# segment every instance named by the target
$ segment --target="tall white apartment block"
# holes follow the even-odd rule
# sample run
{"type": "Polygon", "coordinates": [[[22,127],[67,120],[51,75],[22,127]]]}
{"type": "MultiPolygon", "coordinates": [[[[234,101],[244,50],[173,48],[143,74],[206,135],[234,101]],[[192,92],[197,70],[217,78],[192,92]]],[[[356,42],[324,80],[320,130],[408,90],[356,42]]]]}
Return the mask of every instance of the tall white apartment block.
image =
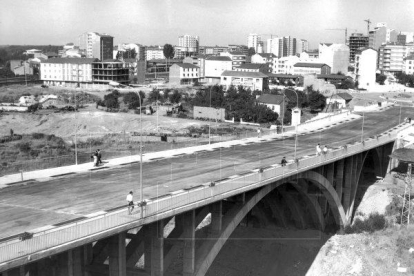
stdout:
{"type": "Polygon", "coordinates": [[[178,46],[181,47],[186,48],[185,52],[198,52],[199,48],[199,36],[185,35],[178,37],[178,46]]]}
{"type": "Polygon", "coordinates": [[[371,48],[361,48],[356,51],[355,56],[355,70],[356,78],[359,84],[358,87],[365,89],[373,88],[375,84],[376,77],[377,63],[377,51],[371,48]]]}
{"type": "Polygon", "coordinates": [[[259,45],[261,44],[261,36],[257,34],[249,34],[247,44],[248,48],[254,48],[256,53],[257,52],[258,52],[259,45]]]}
{"type": "Polygon", "coordinates": [[[279,40],[281,40],[277,37],[273,38],[271,38],[267,40],[267,46],[266,53],[271,53],[278,57],[279,57],[279,40]]]}
{"type": "Polygon", "coordinates": [[[98,58],[102,60],[111,59],[113,54],[113,37],[107,34],[98,33],[94,32],[87,32],[82,34],[78,37],[79,43],[79,49],[84,53],[87,58],[98,58]]]}

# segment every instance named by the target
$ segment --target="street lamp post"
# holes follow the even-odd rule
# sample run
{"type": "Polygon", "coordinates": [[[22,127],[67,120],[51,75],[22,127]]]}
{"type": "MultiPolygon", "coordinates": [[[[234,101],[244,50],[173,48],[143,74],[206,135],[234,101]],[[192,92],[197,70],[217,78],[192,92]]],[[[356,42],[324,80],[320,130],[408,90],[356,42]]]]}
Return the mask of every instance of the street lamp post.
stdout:
{"type": "MultiPolygon", "coordinates": [[[[143,201],[144,203],[143,196],[143,175],[142,156],[142,147],[143,149],[142,142],[142,106],[141,97],[139,92],[137,92],[137,94],[139,98],[140,118],[140,176],[139,180],[140,190],[140,198],[141,218],[143,218],[143,201]]],[[[112,81],[108,83],[113,86],[119,86],[120,84],[116,82],[112,81]]],[[[134,87],[130,86],[128,87],[132,87],[133,88],[134,87]]]]}
{"type": "Polygon", "coordinates": [[[400,107],[399,118],[399,125],[401,122],[401,114],[402,110],[400,109],[402,109],[402,105],[400,103],[400,107]]]}
{"type": "MultiPolygon", "coordinates": [[[[211,123],[209,119],[209,146],[211,143],[211,129],[210,125],[211,123]]],[[[209,104],[211,110],[211,88],[212,88],[210,85],[209,92],[209,100],[210,98],[209,104]]]]}
{"type": "MultiPolygon", "coordinates": [[[[297,152],[297,124],[295,127],[295,141],[294,156],[294,160],[296,160],[297,152]]],[[[298,95],[296,91],[294,90],[288,90],[293,92],[295,93],[297,98],[297,102],[295,103],[297,103],[296,107],[298,110],[298,95]]],[[[283,138],[283,133],[282,136],[283,138]]]]}
{"type": "Polygon", "coordinates": [[[361,138],[361,143],[363,143],[364,139],[364,118],[365,106],[364,104],[363,113],[362,127],[361,138]]]}

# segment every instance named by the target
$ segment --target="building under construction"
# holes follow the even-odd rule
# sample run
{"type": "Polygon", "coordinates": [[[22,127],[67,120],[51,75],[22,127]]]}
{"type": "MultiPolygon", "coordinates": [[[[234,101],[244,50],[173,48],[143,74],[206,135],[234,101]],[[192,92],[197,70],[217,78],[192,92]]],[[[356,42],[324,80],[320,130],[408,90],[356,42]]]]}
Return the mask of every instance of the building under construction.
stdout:
{"type": "Polygon", "coordinates": [[[358,48],[364,47],[368,47],[369,43],[369,37],[360,33],[354,33],[350,36],[349,40],[350,56],[349,55],[350,61],[350,62],[354,62],[355,60],[355,55],[358,48]]]}
{"type": "Polygon", "coordinates": [[[121,84],[129,84],[129,69],[126,63],[122,62],[118,60],[105,60],[103,61],[97,61],[92,63],[92,80],[94,84],[98,84],[107,85],[111,81],[117,82],[121,84]]]}

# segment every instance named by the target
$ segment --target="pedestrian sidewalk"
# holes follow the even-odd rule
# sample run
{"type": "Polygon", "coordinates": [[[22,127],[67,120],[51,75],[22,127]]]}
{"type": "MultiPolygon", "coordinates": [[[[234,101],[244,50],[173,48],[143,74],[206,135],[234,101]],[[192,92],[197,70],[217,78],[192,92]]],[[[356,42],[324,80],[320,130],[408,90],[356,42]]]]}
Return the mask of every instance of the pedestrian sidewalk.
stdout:
{"type": "MultiPolygon", "coordinates": [[[[142,158],[144,163],[162,159],[175,157],[186,154],[191,154],[202,151],[211,151],[215,149],[237,145],[243,145],[253,143],[265,142],[277,138],[281,139],[294,136],[298,134],[308,133],[316,130],[320,131],[348,121],[357,119],[361,116],[353,114],[351,114],[347,117],[342,116],[334,117],[328,117],[324,120],[320,120],[316,123],[311,124],[312,128],[308,127],[302,130],[299,126],[297,134],[294,130],[282,134],[275,134],[265,135],[261,137],[246,138],[238,140],[234,140],[184,148],[156,152],[144,153],[142,158]]],[[[112,168],[117,166],[140,162],[140,155],[134,155],[105,160],[103,155],[104,165],[97,167],[93,167],[93,162],[76,165],[72,165],[53,168],[34,171],[17,173],[0,177],[0,189],[12,185],[17,184],[28,183],[32,181],[45,181],[55,177],[59,177],[79,173],[91,172],[104,169],[112,168]]]]}

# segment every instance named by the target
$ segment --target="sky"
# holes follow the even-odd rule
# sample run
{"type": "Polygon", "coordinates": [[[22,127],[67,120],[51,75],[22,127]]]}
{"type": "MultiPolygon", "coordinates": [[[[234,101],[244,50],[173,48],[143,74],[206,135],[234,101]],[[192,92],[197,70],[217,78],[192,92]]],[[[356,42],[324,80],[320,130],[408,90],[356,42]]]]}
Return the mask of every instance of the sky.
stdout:
{"type": "Polygon", "coordinates": [[[357,31],[366,34],[367,26],[365,19],[372,20],[371,29],[379,22],[387,22],[388,27],[401,31],[414,32],[414,0],[30,0],[1,0],[0,19],[0,45],[63,45],[69,42],[77,43],[78,35],[90,31],[111,34],[114,38],[114,44],[123,43],[137,43],[145,45],[163,45],[167,43],[174,45],[178,44],[178,36],[186,34],[199,36],[201,46],[226,46],[230,44],[247,44],[247,36],[251,33],[261,34],[264,39],[277,36],[290,36],[309,41],[310,49],[316,49],[319,42],[334,43],[344,43],[345,33],[341,30],[326,30],[348,28],[348,34],[357,31]]]}

